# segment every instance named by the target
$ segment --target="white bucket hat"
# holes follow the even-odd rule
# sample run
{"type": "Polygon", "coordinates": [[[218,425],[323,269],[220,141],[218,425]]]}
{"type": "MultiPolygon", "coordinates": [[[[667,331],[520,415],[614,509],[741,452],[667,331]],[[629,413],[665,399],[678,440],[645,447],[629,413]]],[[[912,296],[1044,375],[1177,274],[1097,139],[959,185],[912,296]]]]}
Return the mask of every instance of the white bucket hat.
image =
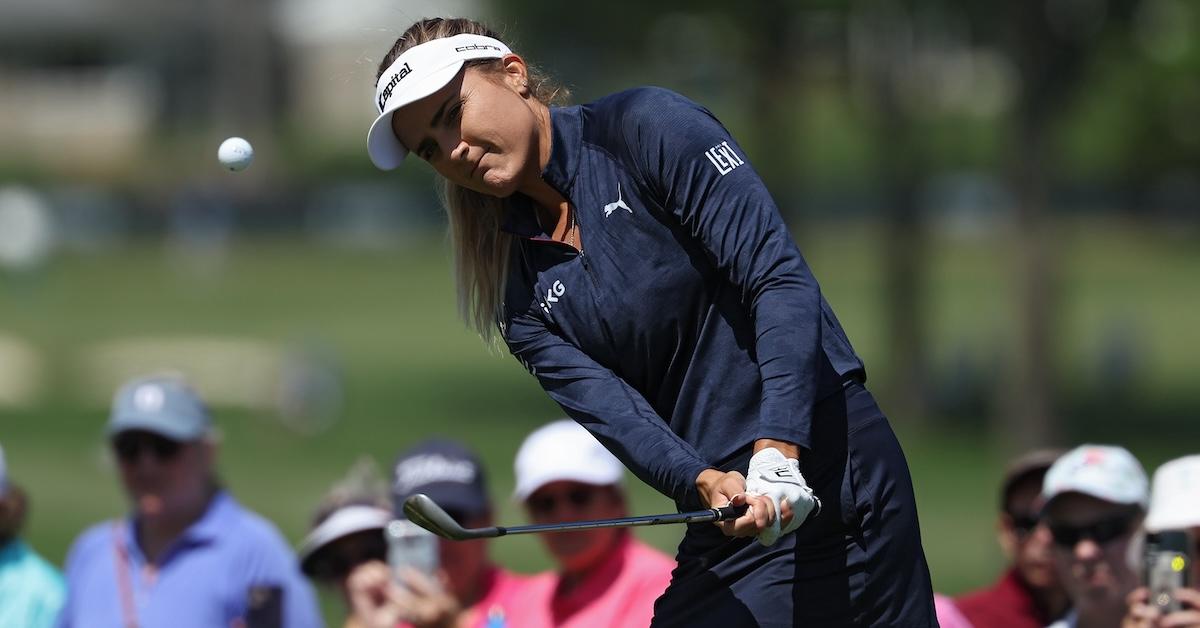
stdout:
{"type": "Polygon", "coordinates": [[[403,162],[408,152],[396,136],[392,128],[393,113],[398,109],[436,92],[456,77],[466,61],[477,59],[502,58],[512,52],[505,44],[493,38],[475,34],[462,34],[433,40],[407,49],[381,74],[376,87],[374,104],[379,114],[371,126],[368,135],[368,153],[373,163],[382,170],[393,170],[403,162]]]}
{"type": "Polygon", "coordinates": [[[562,419],[548,424],[536,430],[525,439],[518,451],[515,462],[516,487],[513,498],[522,502],[543,486],[556,481],[572,481],[599,486],[615,485],[621,483],[624,473],[624,466],[584,428],[571,419],[562,419]]]}
{"type": "Polygon", "coordinates": [[[1149,532],[1184,529],[1200,526],[1200,455],[1191,455],[1164,463],[1154,472],[1150,506],[1145,525],[1149,532]]]}
{"type": "Polygon", "coordinates": [[[1141,465],[1129,451],[1121,447],[1089,444],[1080,446],[1063,455],[1048,470],[1043,482],[1043,495],[1047,505],[1058,496],[1068,493],[1080,493],[1113,503],[1140,506],[1144,511],[1149,501],[1148,479],[1141,465]]]}

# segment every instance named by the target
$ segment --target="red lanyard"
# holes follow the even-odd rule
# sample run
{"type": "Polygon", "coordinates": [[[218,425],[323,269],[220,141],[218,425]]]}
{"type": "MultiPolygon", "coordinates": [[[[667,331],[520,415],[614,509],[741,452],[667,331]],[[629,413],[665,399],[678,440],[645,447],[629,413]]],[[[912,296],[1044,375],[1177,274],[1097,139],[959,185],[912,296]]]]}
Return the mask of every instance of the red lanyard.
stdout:
{"type": "Polygon", "coordinates": [[[137,617],[133,592],[133,584],[130,572],[130,561],[128,549],[125,543],[120,522],[114,522],[112,527],[117,575],[117,580],[120,598],[123,623],[126,628],[138,628],[137,617]]]}

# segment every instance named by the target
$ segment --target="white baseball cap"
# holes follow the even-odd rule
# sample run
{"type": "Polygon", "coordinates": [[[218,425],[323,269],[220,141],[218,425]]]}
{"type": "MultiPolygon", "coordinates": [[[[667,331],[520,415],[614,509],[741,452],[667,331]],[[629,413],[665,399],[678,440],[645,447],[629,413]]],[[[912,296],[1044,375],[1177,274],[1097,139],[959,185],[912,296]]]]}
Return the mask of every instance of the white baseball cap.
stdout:
{"type": "Polygon", "coordinates": [[[1086,444],[1071,450],[1054,462],[1044,477],[1042,494],[1048,506],[1053,499],[1065,493],[1080,493],[1113,503],[1140,506],[1144,511],[1149,501],[1148,479],[1145,472],[1135,457],[1126,449],[1115,446],[1086,444]]]}
{"type": "Polygon", "coordinates": [[[620,484],[624,476],[624,468],[620,461],[606,449],[584,428],[571,419],[561,419],[548,424],[536,430],[525,439],[518,451],[515,462],[516,487],[513,498],[522,502],[543,486],[556,481],[572,481],[599,486],[620,484]]]}
{"type": "Polygon", "coordinates": [[[1154,472],[1150,506],[1145,523],[1148,532],[1183,529],[1200,526],[1200,455],[1191,455],[1164,463],[1154,472]]]}
{"type": "Polygon", "coordinates": [[[379,114],[371,126],[368,135],[368,153],[373,163],[382,170],[393,170],[402,163],[408,152],[392,130],[392,114],[398,109],[432,94],[451,82],[462,68],[465,62],[473,59],[502,58],[512,52],[505,44],[493,38],[475,34],[460,34],[423,43],[406,50],[381,74],[376,86],[374,103],[379,114]]]}

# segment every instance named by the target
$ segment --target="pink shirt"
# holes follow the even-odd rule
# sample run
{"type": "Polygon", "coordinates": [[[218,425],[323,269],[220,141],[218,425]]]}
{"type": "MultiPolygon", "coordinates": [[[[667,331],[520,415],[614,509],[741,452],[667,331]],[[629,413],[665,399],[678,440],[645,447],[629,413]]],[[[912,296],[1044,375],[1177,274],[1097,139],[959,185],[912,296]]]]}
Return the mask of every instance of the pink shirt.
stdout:
{"type": "MultiPolygon", "coordinates": [[[[521,592],[529,581],[529,577],[510,572],[501,568],[492,566],[484,576],[485,580],[484,586],[486,591],[481,599],[468,609],[466,617],[460,625],[472,628],[515,628],[516,624],[511,621],[514,611],[525,603],[521,592]]],[[[400,622],[396,628],[413,628],[411,624],[400,622]]]]}
{"type": "Polygon", "coordinates": [[[669,556],[634,539],[627,535],[607,560],[564,595],[559,591],[561,578],[558,572],[547,572],[533,576],[517,591],[522,603],[506,625],[515,628],[593,628],[599,626],[615,628],[644,628],[650,624],[654,602],[667,587],[675,562],[669,556]]]}
{"type": "Polygon", "coordinates": [[[529,577],[520,575],[495,567],[489,575],[491,582],[486,593],[470,610],[470,615],[464,625],[474,628],[488,628],[504,626],[516,626],[508,618],[514,615],[519,607],[524,601],[521,591],[525,589],[530,581],[529,577]]]}
{"type": "Polygon", "coordinates": [[[972,624],[963,614],[958,608],[952,599],[941,594],[934,593],[935,611],[939,624],[941,628],[972,628],[972,624]]]}

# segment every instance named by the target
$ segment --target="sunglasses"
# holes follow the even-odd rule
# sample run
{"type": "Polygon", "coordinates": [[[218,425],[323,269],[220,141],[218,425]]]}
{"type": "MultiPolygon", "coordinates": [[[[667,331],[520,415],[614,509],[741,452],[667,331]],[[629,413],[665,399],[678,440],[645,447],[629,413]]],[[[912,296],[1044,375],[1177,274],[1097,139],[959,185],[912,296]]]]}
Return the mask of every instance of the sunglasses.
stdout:
{"type": "Polygon", "coordinates": [[[1014,531],[1018,536],[1027,536],[1036,528],[1040,521],[1037,516],[1029,514],[1021,514],[1007,513],[1014,531]]]}
{"type": "Polygon", "coordinates": [[[1101,545],[1114,541],[1130,532],[1137,515],[1132,513],[1115,516],[1082,526],[1072,526],[1052,523],[1048,526],[1052,537],[1055,544],[1063,548],[1072,548],[1085,539],[1091,540],[1101,545]]]}
{"type": "Polygon", "coordinates": [[[144,432],[125,432],[114,438],[112,442],[113,448],[119,460],[124,463],[129,464],[136,463],[144,453],[152,455],[158,462],[168,462],[177,457],[182,447],[182,443],[155,434],[144,432]]]}
{"type": "Polygon", "coordinates": [[[575,487],[558,494],[535,494],[527,499],[527,506],[533,514],[547,514],[553,512],[559,503],[564,503],[577,510],[585,508],[591,505],[598,491],[594,488],[582,487],[575,487]]]}

